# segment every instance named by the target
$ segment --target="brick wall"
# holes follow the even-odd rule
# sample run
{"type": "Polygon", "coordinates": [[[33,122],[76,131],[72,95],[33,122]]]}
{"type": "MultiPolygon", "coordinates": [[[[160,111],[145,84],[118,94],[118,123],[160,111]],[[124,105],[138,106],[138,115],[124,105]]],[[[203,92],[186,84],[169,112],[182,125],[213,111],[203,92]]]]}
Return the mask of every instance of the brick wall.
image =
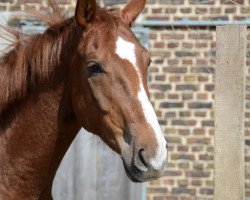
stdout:
{"type": "MultiPolygon", "coordinates": [[[[152,55],[153,61],[150,71],[150,83],[151,99],[154,104],[160,122],[163,130],[169,143],[169,163],[166,167],[165,176],[160,180],[149,183],[147,192],[148,200],[204,200],[213,199],[213,177],[214,173],[213,168],[214,132],[213,112],[214,96],[214,80],[216,45],[216,35],[215,28],[197,28],[191,27],[179,28],[175,27],[171,28],[151,28],[150,41],[150,51],[152,55]]],[[[171,1],[158,1],[149,3],[144,13],[144,19],[151,20],[181,20],[185,18],[192,20],[202,21],[209,20],[243,20],[249,18],[250,10],[250,1],[187,1],[183,0],[171,1]]],[[[250,114],[248,109],[250,108],[250,87],[247,85],[246,104],[246,129],[245,133],[246,137],[245,155],[246,165],[245,169],[246,175],[246,197],[250,197],[250,173],[249,128],[250,124],[249,120],[250,114]]],[[[247,83],[249,86],[249,59],[250,55],[248,51],[247,55],[248,59],[247,83]]]]}
{"type": "Polygon", "coordinates": [[[249,5],[250,5],[249,0],[148,0],[147,8],[146,9],[145,18],[151,20],[151,19],[174,20],[179,20],[183,18],[183,17],[193,19],[191,20],[196,20],[200,21],[205,20],[232,20],[243,19],[249,17],[250,8],[249,5]]]}
{"type": "MultiPolygon", "coordinates": [[[[206,200],[213,199],[213,167],[214,125],[213,121],[214,87],[214,80],[216,45],[216,36],[214,27],[205,27],[201,28],[189,27],[150,27],[150,50],[152,57],[152,63],[150,69],[149,85],[151,94],[151,100],[155,108],[162,128],[169,143],[169,162],[166,168],[164,177],[159,180],[148,183],[147,196],[148,200],[206,200]]],[[[250,18],[250,0],[149,0],[144,10],[143,19],[148,20],[181,20],[186,17],[192,20],[202,21],[207,20],[241,20],[250,18]]],[[[246,154],[245,158],[246,162],[246,196],[250,197],[250,133],[248,130],[250,126],[250,51],[247,54],[248,58],[247,62],[248,68],[247,74],[246,101],[246,146],[245,150],[246,154]]],[[[27,7],[21,2],[17,3],[13,0],[0,0],[0,10],[7,10],[12,11],[23,10],[27,7]]],[[[74,11],[75,0],[61,0],[62,6],[67,8],[70,12],[74,11]]],[[[25,0],[35,9],[39,9],[42,2],[46,2],[41,0],[25,0]]],[[[109,0],[108,3],[111,4],[116,1],[109,0]]],[[[250,49],[250,42],[249,40],[248,47],[250,49]]],[[[248,38],[250,40],[250,32],[248,38]]]]}
{"type": "Polygon", "coordinates": [[[186,29],[164,30],[151,30],[150,36],[151,52],[153,61],[150,70],[150,83],[151,99],[154,104],[161,126],[169,143],[169,163],[166,168],[165,175],[162,179],[149,183],[148,190],[148,196],[150,200],[177,199],[196,199],[212,199],[213,191],[213,110],[213,97],[214,86],[213,81],[215,45],[215,30],[203,29],[186,29]]]}

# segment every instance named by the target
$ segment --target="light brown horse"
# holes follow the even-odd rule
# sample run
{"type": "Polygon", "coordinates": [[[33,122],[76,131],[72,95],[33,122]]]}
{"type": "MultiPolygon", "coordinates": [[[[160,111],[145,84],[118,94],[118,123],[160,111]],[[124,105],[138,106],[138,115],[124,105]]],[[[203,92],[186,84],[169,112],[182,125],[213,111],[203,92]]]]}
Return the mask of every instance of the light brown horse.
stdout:
{"type": "Polygon", "coordinates": [[[162,133],[152,106],[148,98],[147,77],[147,71],[150,61],[149,53],[139,42],[131,30],[131,26],[145,5],[145,0],[132,0],[121,10],[106,10],[97,6],[95,0],[78,0],[74,18],[64,19],[55,4],[51,4],[57,14],[49,20],[50,26],[43,34],[20,38],[13,50],[3,56],[0,62],[0,200],[9,200],[52,199],[51,192],[52,182],[58,167],[65,153],[81,127],[99,136],[108,146],[121,155],[126,172],[132,181],[137,182],[147,181],[158,178],[162,175],[167,157],[166,142],[162,133]]]}

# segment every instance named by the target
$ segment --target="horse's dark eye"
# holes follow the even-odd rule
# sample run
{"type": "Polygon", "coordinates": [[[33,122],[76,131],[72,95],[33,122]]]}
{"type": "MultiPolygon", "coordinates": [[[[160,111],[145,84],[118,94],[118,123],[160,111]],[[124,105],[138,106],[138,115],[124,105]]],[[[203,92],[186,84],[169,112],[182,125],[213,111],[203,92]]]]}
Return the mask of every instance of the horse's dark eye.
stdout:
{"type": "Polygon", "coordinates": [[[146,72],[149,68],[151,63],[151,58],[148,63],[148,65],[146,69],[146,72]]]}
{"type": "Polygon", "coordinates": [[[88,65],[88,75],[89,77],[94,76],[96,76],[102,74],[104,71],[101,65],[101,64],[94,62],[90,62],[88,65]]]}
{"type": "Polygon", "coordinates": [[[150,58],[148,65],[148,67],[149,67],[152,61],[150,58]]]}

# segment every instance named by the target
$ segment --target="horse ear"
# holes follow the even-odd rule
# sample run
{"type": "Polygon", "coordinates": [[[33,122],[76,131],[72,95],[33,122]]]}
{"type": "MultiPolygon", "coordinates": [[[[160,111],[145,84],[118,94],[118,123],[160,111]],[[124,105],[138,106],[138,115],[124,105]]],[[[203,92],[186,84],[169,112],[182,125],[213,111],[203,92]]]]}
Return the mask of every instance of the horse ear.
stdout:
{"type": "Polygon", "coordinates": [[[97,6],[96,1],[97,0],[77,0],[76,10],[75,13],[75,17],[76,21],[79,26],[86,27],[88,23],[92,21],[94,19],[97,6]]]}
{"type": "Polygon", "coordinates": [[[124,9],[122,9],[122,12],[121,10],[123,20],[130,26],[132,26],[133,22],[135,21],[137,17],[143,9],[145,7],[146,1],[147,0],[130,0],[130,2],[126,5],[124,9]]]}

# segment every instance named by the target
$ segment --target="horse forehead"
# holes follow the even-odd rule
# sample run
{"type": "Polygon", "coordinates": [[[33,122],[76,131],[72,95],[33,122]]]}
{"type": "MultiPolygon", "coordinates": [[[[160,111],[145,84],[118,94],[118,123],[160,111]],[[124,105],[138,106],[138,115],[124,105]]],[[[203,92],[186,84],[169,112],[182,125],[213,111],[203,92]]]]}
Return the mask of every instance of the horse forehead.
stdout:
{"type": "Polygon", "coordinates": [[[115,52],[121,59],[125,59],[129,61],[135,66],[136,66],[136,55],[135,50],[136,52],[136,48],[135,44],[130,41],[125,40],[125,39],[120,36],[118,36],[116,42],[116,47],[115,52]]]}
{"type": "Polygon", "coordinates": [[[119,35],[118,36],[115,43],[116,49],[115,47],[115,52],[121,59],[125,59],[129,61],[134,67],[138,68],[138,62],[140,58],[141,57],[145,57],[146,53],[145,49],[141,46],[139,42],[133,39],[131,40],[119,35]],[[138,56],[137,57],[138,53],[143,56],[138,56]]]}

